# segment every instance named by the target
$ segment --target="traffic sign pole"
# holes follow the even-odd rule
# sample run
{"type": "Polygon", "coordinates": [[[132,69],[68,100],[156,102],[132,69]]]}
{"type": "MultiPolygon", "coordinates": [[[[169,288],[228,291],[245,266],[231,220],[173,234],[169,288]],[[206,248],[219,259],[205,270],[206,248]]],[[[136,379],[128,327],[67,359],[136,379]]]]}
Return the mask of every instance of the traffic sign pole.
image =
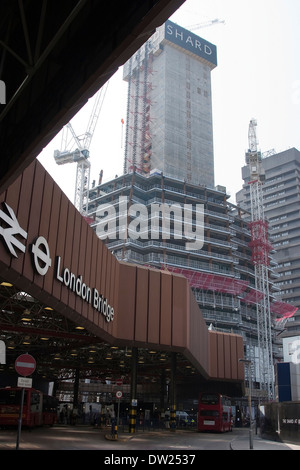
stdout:
{"type": "Polygon", "coordinates": [[[16,446],[16,450],[20,449],[19,448],[19,444],[21,432],[22,420],[23,410],[24,400],[24,396],[25,390],[26,389],[22,388],[21,396],[20,413],[19,412],[18,427],[17,437],[16,446]]]}
{"type": "Polygon", "coordinates": [[[116,393],[116,397],[118,400],[118,404],[117,419],[116,436],[117,438],[118,434],[119,421],[120,409],[120,400],[123,394],[122,395],[122,391],[117,391],[116,393]]]}
{"type": "Polygon", "coordinates": [[[118,404],[117,419],[117,436],[118,434],[119,423],[120,407],[120,397],[118,400],[118,404]]]}
{"type": "MultiPolygon", "coordinates": [[[[31,375],[35,371],[36,367],[36,361],[31,355],[27,354],[22,354],[16,359],[15,364],[15,368],[16,372],[24,377],[31,375]]],[[[20,410],[18,422],[18,428],[16,444],[16,450],[20,449],[19,448],[19,444],[21,432],[24,401],[25,388],[22,387],[21,397],[20,410]]]]}

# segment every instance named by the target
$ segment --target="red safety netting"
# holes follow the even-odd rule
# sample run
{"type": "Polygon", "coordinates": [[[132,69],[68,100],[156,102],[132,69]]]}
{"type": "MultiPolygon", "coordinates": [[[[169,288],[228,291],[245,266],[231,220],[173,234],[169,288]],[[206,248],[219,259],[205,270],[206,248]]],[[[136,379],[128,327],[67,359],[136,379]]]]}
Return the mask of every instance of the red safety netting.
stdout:
{"type": "Polygon", "coordinates": [[[246,293],[245,297],[241,298],[241,301],[248,303],[256,304],[258,302],[264,297],[264,293],[260,291],[254,289],[250,289],[249,292],[246,293]]]}
{"type": "MultiPolygon", "coordinates": [[[[180,274],[186,277],[191,287],[199,288],[212,291],[232,294],[235,295],[239,295],[247,289],[249,284],[247,281],[243,281],[223,276],[182,268],[178,268],[170,266],[164,266],[163,269],[170,272],[180,274]]],[[[281,317],[275,321],[279,321],[284,318],[290,318],[297,312],[298,308],[285,302],[277,301],[272,303],[271,304],[271,312],[281,317]]],[[[246,303],[252,303],[254,304],[260,301],[264,296],[263,292],[251,288],[241,300],[246,303]]]]}
{"type": "Polygon", "coordinates": [[[291,317],[297,312],[298,308],[294,306],[284,302],[278,301],[271,303],[271,312],[281,316],[285,318],[289,318],[291,317]]]}
{"type": "MultiPolygon", "coordinates": [[[[199,288],[212,291],[232,294],[235,295],[239,295],[246,291],[249,285],[248,281],[243,281],[223,276],[208,273],[200,272],[194,270],[169,266],[164,266],[163,269],[175,273],[180,274],[186,277],[191,287],[199,288]]],[[[283,318],[290,318],[297,312],[298,308],[285,302],[277,301],[272,303],[271,304],[271,312],[282,317],[276,320],[279,321],[283,318]]],[[[263,292],[250,288],[246,294],[241,300],[246,303],[250,303],[254,304],[260,301],[264,296],[263,292]]]]}
{"type": "Polygon", "coordinates": [[[248,281],[243,281],[236,279],[224,276],[201,272],[196,271],[187,269],[179,268],[168,266],[167,269],[171,272],[184,275],[188,280],[191,287],[199,288],[218,292],[227,293],[238,295],[245,291],[248,286],[248,281]]]}
{"type": "Polygon", "coordinates": [[[94,222],[96,221],[92,218],[87,216],[83,216],[83,217],[89,225],[94,222]]]}

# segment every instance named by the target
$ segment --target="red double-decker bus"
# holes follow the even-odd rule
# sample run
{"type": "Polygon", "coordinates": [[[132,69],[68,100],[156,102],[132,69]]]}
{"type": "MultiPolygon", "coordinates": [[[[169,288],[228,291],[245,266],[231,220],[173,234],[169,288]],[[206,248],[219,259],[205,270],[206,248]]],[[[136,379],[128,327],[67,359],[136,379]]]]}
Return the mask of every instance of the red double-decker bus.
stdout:
{"type": "MultiPolygon", "coordinates": [[[[46,395],[39,391],[32,388],[24,389],[24,397],[22,417],[22,426],[27,427],[32,427],[39,426],[44,424],[49,425],[54,425],[57,421],[57,406],[58,402],[56,398],[51,396],[46,395]]],[[[20,412],[22,389],[17,387],[15,388],[8,387],[0,389],[0,426],[17,426],[20,412]]]]}
{"type": "Polygon", "coordinates": [[[198,408],[198,431],[208,431],[223,432],[232,431],[231,401],[229,397],[216,393],[202,393],[199,395],[198,408]]]}

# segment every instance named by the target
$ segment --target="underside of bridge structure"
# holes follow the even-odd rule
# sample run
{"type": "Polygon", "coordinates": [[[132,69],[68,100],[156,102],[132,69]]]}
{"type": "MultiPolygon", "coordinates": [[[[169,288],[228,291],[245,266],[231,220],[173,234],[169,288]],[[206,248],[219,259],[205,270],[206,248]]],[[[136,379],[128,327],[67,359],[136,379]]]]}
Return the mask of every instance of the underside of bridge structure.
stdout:
{"type": "Polygon", "coordinates": [[[129,0],[125,2],[105,2],[97,0],[2,0],[0,4],[0,79],[6,86],[6,105],[0,99],[0,145],[1,151],[0,192],[16,178],[87,101],[131,56],[176,9],[183,4],[185,0],[129,0]]]}

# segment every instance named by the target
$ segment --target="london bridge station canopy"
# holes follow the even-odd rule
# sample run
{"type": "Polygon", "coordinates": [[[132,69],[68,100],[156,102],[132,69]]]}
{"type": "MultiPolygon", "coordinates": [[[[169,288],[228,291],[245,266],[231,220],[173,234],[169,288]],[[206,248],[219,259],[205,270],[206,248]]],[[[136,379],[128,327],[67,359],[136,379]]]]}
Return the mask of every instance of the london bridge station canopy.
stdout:
{"type": "MultiPolygon", "coordinates": [[[[204,379],[230,383],[240,387],[243,380],[243,370],[239,361],[243,354],[243,340],[237,335],[209,331],[186,279],[179,275],[119,262],[111,253],[38,161],[36,159],[0,197],[1,209],[0,270],[1,284],[1,332],[9,348],[10,344],[17,349],[10,351],[10,356],[26,351],[37,357],[37,363],[53,365],[57,354],[64,355],[65,364],[60,367],[75,367],[94,368],[79,354],[81,361],[76,364],[72,351],[82,350],[93,345],[101,351],[102,357],[98,365],[104,374],[108,372],[106,357],[115,346],[120,351],[113,374],[120,374],[120,361],[125,359],[125,350],[136,346],[144,351],[164,351],[166,357],[172,351],[178,352],[181,358],[179,365],[185,373],[193,371],[204,379]],[[78,333],[76,326],[84,327],[83,334],[78,333]]],[[[153,359],[146,359],[142,371],[153,364],[153,359]]],[[[158,372],[158,364],[151,370],[158,372]]]]}

